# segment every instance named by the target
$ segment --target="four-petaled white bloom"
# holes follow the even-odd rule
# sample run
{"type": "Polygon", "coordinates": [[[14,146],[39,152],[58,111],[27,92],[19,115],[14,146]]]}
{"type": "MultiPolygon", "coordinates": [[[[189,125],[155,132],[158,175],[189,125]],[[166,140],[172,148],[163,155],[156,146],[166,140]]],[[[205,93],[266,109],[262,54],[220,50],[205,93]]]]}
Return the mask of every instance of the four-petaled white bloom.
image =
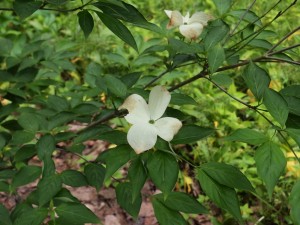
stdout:
{"type": "Polygon", "coordinates": [[[185,37],[189,39],[194,40],[199,37],[202,32],[204,26],[206,26],[208,21],[212,19],[212,16],[209,15],[203,12],[197,12],[195,13],[190,17],[189,11],[184,17],[179,11],[164,10],[167,15],[170,19],[169,24],[168,22],[167,28],[170,29],[174,27],[179,26],[179,30],[181,34],[185,37]]]}
{"type": "Polygon", "coordinates": [[[133,125],[129,129],[127,136],[127,140],[130,145],[135,151],[138,154],[150,149],[155,145],[158,136],[167,141],[171,141],[175,135],[182,126],[182,123],[178,119],[170,117],[165,117],[161,118],[165,111],[170,101],[171,97],[170,93],[164,87],[160,86],[155,86],[150,93],[149,100],[149,104],[147,104],[143,97],[137,94],[130,95],[120,107],[119,109],[127,109],[129,113],[125,117],[126,121],[133,125]]]}

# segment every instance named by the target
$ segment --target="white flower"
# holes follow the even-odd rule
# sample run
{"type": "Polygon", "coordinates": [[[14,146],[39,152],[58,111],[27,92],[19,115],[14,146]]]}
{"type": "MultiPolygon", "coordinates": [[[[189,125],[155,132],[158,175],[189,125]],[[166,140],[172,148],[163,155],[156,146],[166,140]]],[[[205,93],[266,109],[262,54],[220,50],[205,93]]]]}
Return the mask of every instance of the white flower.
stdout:
{"type": "Polygon", "coordinates": [[[190,18],[190,16],[188,12],[184,18],[179,11],[164,10],[167,15],[170,19],[170,20],[167,26],[168,29],[178,26],[179,26],[179,30],[182,35],[187,38],[190,39],[194,40],[199,37],[202,32],[204,26],[206,26],[208,21],[212,19],[212,17],[203,12],[198,12],[194,13],[190,18]]]}
{"type": "Polygon", "coordinates": [[[167,141],[171,141],[175,135],[182,126],[182,123],[178,119],[170,117],[165,117],[161,118],[165,111],[170,101],[171,97],[170,93],[164,87],[160,86],[155,86],[150,93],[149,100],[149,104],[147,104],[143,97],[137,94],[130,95],[120,107],[119,109],[127,109],[129,113],[124,118],[132,125],[128,132],[127,137],[128,142],[135,151],[138,154],[150,149],[155,145],[158,136],[167,141]]]}

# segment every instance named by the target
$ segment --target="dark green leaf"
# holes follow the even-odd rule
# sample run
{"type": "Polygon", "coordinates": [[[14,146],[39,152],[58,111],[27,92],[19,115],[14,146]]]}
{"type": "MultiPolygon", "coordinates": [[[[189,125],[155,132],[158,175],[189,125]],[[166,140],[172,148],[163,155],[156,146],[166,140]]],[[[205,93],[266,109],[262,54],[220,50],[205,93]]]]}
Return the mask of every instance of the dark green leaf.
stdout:
{"type": "Polygon", "coordinates": [[[131,148],[127,145],[121,145],[111,149],[110,149],[103,153],[98,157],[98,160],[103,161],[106,163],[106,169],[105,180],[106,180],[112,176],[117,170],[131,159],[133,152],[131,148]]]}
{"type": "Polygon", "coordinates": [[[116,188],[116,193],[118,204],[130,214],[133,218],[137,218],[138,214],[139,213],[142,201],[141,194],[140,194],[136,197],[134,201],[133,202],[132,189],[132,184],[128,183],[119,183],[117,187],[116,188]]]}
{"type": "Polygon", "coordinates": [[[18,119],[18,123],[26,130],[35,132],[36,131],[39,129],[39,123],[34,113],[29,113],[24,112],[26,113],[22,113],[18,119]]]}
{"type": "Polygon", "coordinates": [[[84,172],[85,173],[88,183],[92,186],[93,186],[98,190],[99,190],[103,183],[105,175],[105,169],[102,165],[90,163],[86,167],[85,165],[84,172]]]}
{"type": "Polygon", "coordinates": [[[217,8],[220,14],[223,15],[224,13],[228,12],[229,8],[230,9],[232,2],[232,0],[213,0],[213,1],[217,8]]]}
{"type": "Polygon", "coordinates": [[[167,193],[171,192],[175,185],[177,180],[178,176],[179,169],[178,164],[174,156],[172,155],[158,150],[158,151],[155,152],[151,154],[147,162],[147,166],[149,174],[150,177],[156,186],[163,192],[167,193]]]}
{"type": "Polygon", "coordinates": [[[79,187],[88,185],[88,184],[84,175],[78,171],[74,170],[65,170],[60,174],[61,176],[62,182],[67,185],[74,187],[79,187]]]}
{"type": "Polygon", "coordinates": [[[139,11],[133,6],[124,2],[110,1],[99,1],[95,3],[92,4],[95,6],[100,9],[107,15],[109,15],[114,18],[126,21],[132,23],[137,26],[159,33],[161,33],[161,29],[157,26],[155,24],[149,23],[139,11]]]}
{"type": "Polygon", "coordinates": [[[187,95],[178,93],[172,93],[171,101],[170,103],[172,104],[181,106],[182,105],[197,105],[197,102],[191,97],[187,95]]]}
{"type": "Polygon", "coordinates": [[[162,193],[160,194],[155,195],[155,199],[156,198],[167,207],[175,211],[178,211],[186,213],[195,214],[204,214],[208,213],[208,210],[194,198],[191,196],[183,192],[171,192],[167,195],[166,199],[165,197],[162,193]]]}
{"type": "Polygon", "coordinates": [[[62,5],[68,2],[68,0],[47,0],[47,2],[48,2],[55,5],[62,5]]]}
{"type": "Polygon", "coordinates": [[[126,85],[119,79],[111,75],[106,75],[104,78],[107,86],[109,90],[110,91],[115,95],[119,97],[126,97],[127,89],[126,85]]]}
{"type": "Polygon", "coordinates": [[[47,216],[48,214],[48,210],[45,208],[35,208],[37,209],[32,209],[24,212],[19,216],[16,219],[13,224],[16,225],[38,225],[42,224],[42,223],[47,216]]]}
{"type": "Polygon", "coordinates": [[[207,128],[194,125],[187,125],[182,127],[171,142],[174,144],[188,144],[192,142],[195,142],[210,135],[214,133],[215,130],[211,128],[207,128]]]}
{"type": "Polygon", "coordinates": [[[25,145],[20,148],[16,153],[14,157],[14,160],[17,162],[19,162],[30,159],[31,158],[35,155],[36,155],[37,152],[35,148],[35,145],[31,144],[32,145],[25,145]]]}
{"type": "Polygon", "coordinates": [[[283,172],[286,166],[286,159],[283,153],[279,147],[279,146],[274,143],[270,141],[268,141],[262,145],[256,150],[254,158],[256,163],[258,174],[262,179],[265,182],[266,186],[269,196],[269,198],[271,198],[273,190],[279,178],[283,172]]]}
{"type": "Polygon", "coordinates": [[[18,130],[14,132],[12,136],[12,141],[11,139],[12,144],[18,145],[27,143],[34,139],[35,135],[35,133],[27,131],[20,130],[20,131],[18,130]]]}
{"type": "Polygon", "coordinates": [[[239,19],[241,18],[245,21],[250,22],[248,23],[253,23],[259,26],[262,26],[262,24],[259,18],[255,13],[248,9],[243,9],[239,10],[231,11],[229,14],[239,19]]]}
{"type": "Polygon", "coordinates": [[[43,170],[42,177],[45,177],[54,175],[56,171],[55,163],[54,162],[50,156],[48,156],[43,158],[43,170]]]}
{"type": "Polygon", "coordinates": [[[255,130],[247,128],[243,128],[245,129],[240,129],[236,130],[229,136],[224,138],[225,140],[230,141],[238,141],[247,143],[253,145],[259,145],[269,140],[264,134],[255,130]]]}
{"type": "Polygon", "coordinates": [[[281,90],[280,93],[284,98],[288,104],[289,110],[292,113],[296,115],[300,116],[300,85],[290,85],[292,86],[288,86],[281,90]]]}
{"type": "Polygon", "coordinates": [[[225,37],[229,31],[229,26],[221,20],[215,20],[207,27],[208,31],[207,35],[205,36],[204,41],[206,51],[213,47],[218,43],[223,40],[224,36],[225,37]]]}
{"type": "Polygon", "coordinates": [[[265,105],[269,112],[276,121],[283,127],[285,124],[288,117],[289,109],[288,110],[288,105],[284,98],[277,92],[271,89],[267,88],[264,93],[263,103],[265,105]]]}
{"type": "Polygon", "coordinates": [[[226,210],[231,214],[240,222],[242,222],[242,218],[239,206],[237,195],[234,189],[220,184],[218,183],[207,174],[204,170],[200,169],[198,171],[197,177],[203,190],[215,204],[221,208],[226,210]]]}
{"type": "Polygon", "coordinates": [[[140,194],[141,191],[146,181],[147,177],[147,171],[144,165],[144,163],[139,156],[138,158],[132,161],[130,166],[128,170],[128,175],[130,182],[132,193],[132,200],[130,201],[134,202],[140,194]]]}
{"type": "Polygon", "coordinates": [[[96,224],[100,223],[100,221],[98,217],[90,210],[85,206],[81,204],[73,203],[64,203],[66,204],[62,204],[57,207],[56,207],[55,211],[58,215],[61,221],[65,224],[79,224],[92,223],[96,224]]]}
{"type": "Polygon", "coordinates": [[[289,204],[291,208],[290,214],[293,220],[294,224],[295,225],[300,225],[300,203],[299,205],[300,199],[300,180],[298,180],[293,187],[291,192],[289,196],[289,204]]]}
{"type": "Polygon", "coordinates": [[[172,210],[165,206],[155,197],[155,194],[154,196],[151,200],[153,205],[155,215],[160,225],[187,225],[187,223],[180,213],[177,211],[172,210]]]}
{"type": "Polygon", "coordinates": [[[73,144],[78,144],[90,139],[94,139],[95,138],[102,133],[113,130],[110,127],[101,125],[100,126],[96,126],[83,130],[85,131],[80,132],[78,136],[74,139],[73,144]]]}
{"type": "Polygon", "coordinates": [[[40,1],[24,1],[18,0],[13,2],[13,8],[17,15],[22,19],[24,19],[28,17],[36,11],[42,6],[42,2],[40,1]]]}
{"type": "Polygon", "coordinates": [[[181,40],[176,39],[174,38],[170,38],[169,41],[169,45],[175,53],[188,54],[192,54],[205,52],[204,51],[203,45],[199,45],[198,43],[189,43],[189,44],[181,40]]]}
{"type": "Polygon", "coordinates": [[[246,83],[248,87],[252,92],[256,98],[256,99],[261,100],[263,96],[265,91],[268,87],[270,82],[270,78],[267,72],[252,62],[250,62],[245,69],[242,75],[242,76],[246,83]]]}
{"type": "Polygon", "coordinates": [[[9,193],[10,192],[10,188],[9,184],[3,181],[0,181],[0,192],[5,192],[9,193]]]}
{"type": "Polygon", "coordinates": [[[286,130],[289,135],[293,138],[300,148],[300,129],[287,128],[286,130]]]}
{"type": "Polygon", "coordinates": [[[98,139],[105,140],[111,143],[113,143],[117,145],[125,144],[129,143],[127,141],[127,134],[124,132],[117,130],[113,130],[101,134],[97,137],[98,139]]]}
{"type": "Polygon", "coordinates": [[[38,184],[39,203],[40,206],[42,206],[48,202],[61,190],[62,186],[62,181],[60,175],[51,175],[53,176],[48,176],[43,178],[38,184]]]}
{"type": "Polygon", "coordinates": [[[79,20],[79,24],[83,32],[84,32],[85,38],[88,38],[89,34],[92,32],[94,25],[94,21],[92,15],[87,11],[89,10],[81,10],[77,15],[79,20]]]}
{"type": "Polygon", "coordinates": [[[131,33],[128,29],[124,24],[114,17],[108,14],[100,13],[102,12],[97,12],[97,14],[103,23],[117,36],[126,43],[132,47],[137,51],[138,51],[137,45],[134,38],[131,33]]]}
{"type": "Polygon", "coordinates": [[[209,176],[218,183],[225,186],[232,188],[235,188],[240,190],[244,190],[248,191],[255,192],[254,188],[253,187],[245,175],[240,171],[236,168],[230,165],[222,163],[212,162],[208,162],[210,163],[203,164],[201,165],[201,169],[209,176]]]}
{"type": "Polygon", "coordinates": [[[47,107],[48,107],[55,110],[55,111],[60,112],[65,111],[69,109],[69,102],[63,97],[52,95],[51,94],[48,98],[48,100],[47,107]]]}
{"type": "Polygon", "coordinates": [[[210,72],[213,73],[222,65],[225,60],[225,53],[223,47],[219,44],[218,44],[210,48],[209,49],[207,55],[208,59],[208,63],[210,72]]]}
{"type": "Polygon", "coordinates": [[[138,81],[142,74],[141,72],[133,72],[121,77],[121,81],[129,88],[131,87],[138,81]]]}
{"type": "Polygon", "coordinates": [[[55,144],[56,145],[54,137],[50,134],[45,134],[47,135],[42,136],[38,141],[36,145],[37,149],[38,156],[41,160],[45,157],[50,157],[55,149],[56,148],[55,144]]]}
{"type": "Polygon", "coordinates": [[[12,182],[12,186],[14,189],[18,187],[32,182],[36,180],[40,176],[42,171],[41,167],[37,166],[24,166],[18,171],[14,177],[12,182]]]}
{"type": "Polygon", "coordinates": [[[1,220],[0,221],[0,225],[12,225],[12,221],[11,221],[9,212],[1,203],[0,205],[0,216],[1,220]]]}

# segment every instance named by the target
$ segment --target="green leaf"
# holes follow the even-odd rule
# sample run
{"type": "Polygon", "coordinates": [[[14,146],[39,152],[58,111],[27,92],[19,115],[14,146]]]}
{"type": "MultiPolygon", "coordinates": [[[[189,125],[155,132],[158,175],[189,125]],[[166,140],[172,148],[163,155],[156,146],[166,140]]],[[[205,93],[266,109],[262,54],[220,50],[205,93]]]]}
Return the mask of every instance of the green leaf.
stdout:
{"type": "Polygon", "coordinates": [[[39,206],[42,206],[48,202],[61,190],[62,186],[62,181],[60,175],[55,174],[55,175],[44,177],[43,180],[42,178],[38,184],[38,190],[39,202],[39,206]]]}
{"type": "Polygon", "coordinates": [[[248,9],[243,9],[239,10],[231,11],[229,14],[239,19],[242,18],[242,20],[246,21],[250,23],[253,23],[259,26],[262,26],[261,20],[260,19],[255,13],[248,9]]]}
{"type": "Polygon", "coordinates": [[[73,144],[73,145],[78,144],[90,139],[94,139],[100,134],[109,131],[111,131],[111,128],[107,126],[101,125],[100,126],[96,126],[86,129],[79,133],[79,135],[74,139],[73,144]]]}
{"type": "Polygon", "coordinates": [[[127,138],[127,134],[124,132],[117,130],[111,130],[113,131],[109,131],[101,134],[96,138],[99,139],[104,140],[117,145],[126,144],[128,143],[127,138]]]}
{"type": "Polygon", "coordinates": [[[177,211],[172,210],[165,206],[157,199],[155,194],[151,200],[153,205],[155,215],[160,225],[187,225],[187,223],[180,213],[177,211]]]}
{"type": "Polygon", "coordinates": [[[210,72],[213,73],[222,65],[225,60],[225,53],[223,47],[219,44],[218,44],[210,48],[209,49],[207,55],[208,59],[208,63],[210,72]]]}
{"type": "Polygon", "coordinates": [[[171,192],[175,185],[177,180],[178,176],[179,169],[178,164],[174,156],[172,155],[158,150],[158,151],[155,152],[151,154],[147,162],[147,166],[149,175],[152,180],[157,187],[158,188],[163,192],[167,193],[171,192]]]}
{"type": "Polygon", "coordinates": [[[184,125],[179,131],[174,137],[175,138],[171,141],[173,145],[174,144],[188,144],[192,142],[195,142],[210,135],[214,133],[215,131],[214,129],[210,128],[201,127],[196,125],[184,125]]]}
{"type": "Polygon", "coordinates": [[[0,216],[1,220],[0,221],[0,225],[12,225],[12,221],[11,221],[9,212],[1,203],[0,205],[0,216]]]}
{"type": "Polygon", "coordinates": [[[37,166],[24,166],[17,172],[13,179],[12,184],[12,188],[14,188],[14,189],[18,187],[32,182],[39,178],[42,172],[41,167],[37,166]]]}
{"type": "Polygon", "coordinates": [[[181,40],[176,39],[174,38],[170,38],[169,41],[169,45],[172,49],[174,51],[177,53],[188,54],[193,54],[205,52],[204,51],[203,45],[199,45],[198,43],[187,43],[181,40]]]}
{"type": "Polygon", "coordinates": [[[242,76],[245,81],[247,86],[252,92],[256,98],[256,99],[261,100],[263,96],[265,91],[268,87],[270,82],[270,78],[267,72],[261,68],[256,65],[255,63],[251,62],[250,62],[245,69],[242,75],[242,76]]]}
{"type": "Polygon", "coordinates": [[[100,221],[98,217],[90,210],[85,206],[81,204],[73,203],[64,203],[66,204],[62,204],[57,207],[56,207],[55,211],[59,217],[61,222],[64,224],[79,224],[92,223],[96,224],[100,223],[100,221]]]}
{"type": "Polygon", "coordinates": [[[199,168],[197,175],[197,177],[203,190],[214,203],[221,208],[226,210],[235,217],[238,221],[242,223],[242,218],[239,206],[237,195],[234,189],[223,185],[218,183],[207,174],[204,170],[200,169],[199,168]]]}
{"type": "Polygon", "coordinates": [[[65,170],[60,174],[63,183],[70,186],[75,187],[87,186],[88,184],[84,175],[78,171],[74,170],[65,170]]]}
{"type": "Polygon", "coordinates": [[[147,177],[147,171],[145,167],[143,162],[139,156],[138,158],[137,158],[131,162],[131,164],[128,170],[128,175],[130,182],[132,193],[132,200],[130,201],[134,202],[139,195],[146,181],[147,177]]]}
{"type": "Polygon", "coordinates": [[[26,113],[22,113],[18,119],[18,123],[26,130],[35,132],[36,131],[39,129],[39,123],[37,119],[36,121],[36,117],[34,113],[29,113],[24,112],[26,113]]]}
{"type": "Polygon", "coordinates": [[[229,31],[229,27],[226,23],[221,20],[215,20],[207,27],[208,31],[206,37],[205,35],[204,42],[206,51],[213,47],[218,43],[222,41],[225,36],[227,36],[227,34],[229,31]]]}
{"type": "Polygon", "coordinates": [[[181,106],[182,105],[198,105],[196,101],[191,97],[187,95],[178,93],[173,93],[172,92],[171,99],[170,103],[172,104],[181,106]]]}
{"type": "Polygon", "coordinates": [[[104,79],[105,79],[106,84],[109,90],[110,91],[115,95],[118,97],[126,97],[127,89],[126,85],[119,79],[111,75],[105,75],[104,79]]]}
{"type": "Polygon", "coordinates": [[[128,22],[140,27],[159,33],[161,33],[161,29],[156,25],[148,22],[140,12],[133,6],[124,2],[110,1],[102,1],[104,0],[93,3],[93,5],[100,9],[107,15],[109,15],[114,18],[128,22]]]}
{"type": "Polygon", "coordinates": [[[142,73],[143,72],[134,72],[127,74],[121,77],[121,81],[129,88],[133,86],[135,84],[136,84],[140,77],[141,77],[142,73]]]}
{"type": "Polygon", "coordinates": [[[68,2],[68,0],[45,0],[51,4],[58,5],[62,5],[68,2]]]}
{"type": "Polygon", "coordinates": [[[300,180],[298,180],[294,185],[291,192],[289,196],[289,204],[291,208],[290,214],[294,223],[294,225],[300,225],[300,203],[299,205],[300,199],[300,180]]]}
{"type": "Polygon", "coordinates": [[[128,183],[119,183],[117,187],[116,186],[116,191],[117,201],[119,205],[129,213],[132,217],[136,219],[140,210],[142,199],[141,194],[140,194],[136,197],[134,201],[131,199],[133,199],[132,192],[132,184],[128,183]]]}
{"type": "Polygon", "coordinates": [[[17,145],[19,145],[27,143],[34,139],[35,135],[35,133],[28,131],[19,130],[15,131],[12,135],[12,138],[11,143],[17,145]]]}
{"type": "Polygon", "coordinates": [[[216,6],[218,10],[221,15],[225,14],[230,8],[232,4],[232,0],[213,0],[213,1],[216,6]]]}
{"type": "Polygon", "coordinates": [[[66,99],[66,98],[58,96],[52,95],[51,94],[48,98],[47,107],[53,109],[58,112],[60,112],[65,111],[69,109],[69,103],[66,99]]]}
{"type": "Polygon", "coordinates": [[[170,209],[175,210],[173,211],[178,211],[191,214],[204,214],[208,213],[208,210],[194,198],[191,196],[183,192],[171,192],[167,195],[166,199],[165,197],[162,193],[160,194],[155,195],[155,199],[156,198],[164,205],[170,209]]]}
{"type": "Polygon", "coordinates": [[[0,181],[0,192],[4,192],[9,193],[10,191],[10,185],[7,183],[3,181],[4,182],[0,181]]]}
{"type": "Polygon", "coordinates": [[[300,148],[300,129],[287,128],[286,131],[290,136],[291,137],[293,138],[300,148]]]}
{"type": "Polygon", "coordinates": [[[283,153],[279,147],[279,146],[274,143],[270,141],[268,141],[262,145],[256,150],[254,158],[256,163],[258,175],[261,177],[265,184],[269,195],[269,198],[271,198],[273,190],[279,178],[283,172],[286,166],[286,159],[283,153]]]}
{"type": "Polygon", "coordinates": [[[288,86],[281,90],[280,93],[284,98],[288,104],[289,111],[294,114],[300,116],[300,85],[290,85],[292,86],[288,86]]]}
{"type": "Polygon", "coordinates": [[[259,145],[269,140],[268,137],[263,134],[262,133],[252,129],[246,128],[242,129],[235,130],[230,136],[224,138],[224,140],[229,141],[235,141],[244,142],[253,145],[259,145]]]}
{"type": "Polygon", "coordinates": [[[212,80],[220,86],[222,86],[228,88],[229,88],[229,87],[233,82],[232,78],[229,75],[225,74],[218,73],[218,74],[213,75],[211,78],[212,80]]]}
{"type": "Polygon", "coordinates": [[[106,164],[106,172],[104,181],[105,180],[106,180],[112,176],[119,168],[129,161],[134,153],[131,148],[127,145],[121,145],[111,149],[110,149],[101,154],[100,155],[97,160],[104,161],[106,164]]]}
{"type": "Polygon", "coordinates": [[[264,95],[263,102],[269,112],[276,121],[283,127],[285,124],[288,117],[289,109],[288,110],[288,105],[284,98],[277,92],[271,89],[267,88],[264,93],[264,95]]]}
{"type": "Polygon", "coordinates": [[[38,156],[41,160],[46,157],[51,157],[51,156],[53,152],[56,148],[56,143],[54,137],[50,134],[45,134],[45,135],[41,137],[38,141],[36,145],[37,149],[38,156]]]}
{"type": "Polygon", "coordinates": [[[203,164],[201,165],[201,169],[209,176],[218,183],[225,186],[232,188],[235,188],[240,190],[244,190],[252,192],[255,192],[255,190],[247,178],[243,173],[233,166],[227,164],[214,162],[208,162],[210,163],[203,164]]]}
{"type": "Polygon", "coordinates": [[[31,158],[35,155],[36,155],[37,151],[36,153],[35,145],[31,145],[33,144],[29,145],[24,145],[18,150],[14,156],[14,160],[17,162],[19,162],[30,159],[31,158]]]}
{"type": "Polygon", "coordinates": [[[101,20],[105,25],[109,29],[117,36],[126,43],[132,47],[137,51],[138,51],[137,45],[134,38],[131,33],[128,29],[124,24],[114,17],[108,14],[100,13],[102,12],[97,12],[97,14],[101,20]]]}
{"type": "Polygon", "coordinates": [[[54,162],[50,156],[46,157],[44,157],[43,160],[43,168],[42,177],[45,177],[54,175],[56,171],[55,163],[54,162]]]}
{"type": "Polygon", "coordinates": [[[47,217],[48,213],[48,209],[44,208],[35,208],[37,209],[32,209],[24,212],[19,215],[16,219],[13,224],[16,225],[38,225],[42,224],[45,218],[47,217]]]}
{"type": "Polygon", "coordinates": [[[105,175],[105,169],[102,165],[98,164],[95,164],[91,163],[86,166],[85,165],[84,172],[85,173],[88,183],[92,186],[93,186],[98,190],[99,190],[103,183],[105,175]]]}
{"type": "Polygon", "coordinates": [[[79,20],[79,24],[83,32],[84,32],[85,38],[89,38],[88,37],[92,31],[94,26],[94,21],[92,15],[87,11],[89,10],[81,10],[77,15],[79,20]]]}
{"type": "Polygon", "coordinates": [[[13,8],[17,15],[22,19],[24,19],[28,17],[34,13],[36,11],[42,6],[42,2],[40,1],[29,1],[16,0],[13,4],[13,8]]]}

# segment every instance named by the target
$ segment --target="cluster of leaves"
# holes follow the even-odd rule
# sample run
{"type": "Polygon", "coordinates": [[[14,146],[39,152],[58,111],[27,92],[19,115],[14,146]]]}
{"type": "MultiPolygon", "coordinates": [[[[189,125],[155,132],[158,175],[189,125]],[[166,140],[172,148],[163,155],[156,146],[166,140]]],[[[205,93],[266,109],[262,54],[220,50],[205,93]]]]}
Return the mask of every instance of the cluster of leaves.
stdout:
{"type": "MultiPolygon", "coordinates": [[[[178,152],[182,151],[183,147],[215,133],[215,129],[194,125],[198,118],[170,107],[165,114],[182,119],[184,126],[169,144],[159,139],[154,149],[137,156],[127,143],[126,134],[122,129],[112,129],[108,121],[125,113],[114,109],[114,104],[120,104],[130,93],[138,93],[144,96],[148,95],[145,89],[166,74],[186,67],[190,64],[201,68],[201,72],[191,77],[167,79],[171,92],[203,77],[233,99],[264,118],[269,125],[268,129],[280,138],[269,137],[261,131],[250,129],[238,129],[222,140],[244,142],[255,148],[255,160],[258,174],[265,184],[268,195],[271,200],[274,188],[285,169],[286,159],[281,147],[284,146],[295,153],[294,146],[300,145],[300,85],[290,85],[279,91],[270,88],[271,78],[268,71],[262,64],[268,62],[297,64],[297,55],[293,50],[294,46],[284,48],[279,45],[297,30],[274,44],[266,40],[272,32],[266,29],[270,23],[263,24],[260,17],[248,8],[240,10],[230,10],[233,2],[213,0],[220,16],[211,21],[203,33],[199,42],[188,43],[172,34],[167,43],[153,40],[146,46],[141,47],[125,24],[129,24],[149,30],[157,35],[170,35],[170,32],[147,21],[144,17],[134,6],[124,2],[113,0],[89,1],[80,5],[75,1],[57,0],[53,1],[15,0],[11,9],[23,20],[37,11],[77,12],[79,25],[87,39],[96,25],[93,15],[97,15],[104,25],[123,41],[139,53],[140,66],[146,65],[151,58],[153,66],[159,59],[166,69],[160,76],[152,77],[138,71],[133,67],[122,74],[114,75],[104,72],[99,63],[91,62],[86,66],[83,77],[78,76],[78,67],[74,59],[78,54],[74,49],[75,44],[64,43],[49,45],[53,40],[46,38],[30,38],[26,35],[7,33],[0,38],[1,123],[0,142],[0,191],[15,195],[19,187],[38,180],[37,188],[11,212],[0,205],[1,224],[41,224],[48,218],[51,224],[69,224],[100,223],[99,219],[85,206],[68,191],[65,185],[76,187],[91,185],[99,190],[105,181],[109,180],[123,165],[129,165],[127,177],[115,187],[118,203],[135,219],[138,215],[142,200],[141,190],[147,179],[151,179],[158,189],[162,192],[151,197],[156,217],[161,225],[187,224],[181,213],[200,214],[210,212],[207,208],[188,194],[174,190],[180,171],[179,166],[184,158],[178,152]],[[85,147],[84,142],[91,139],[104,140],[117,146],[101,153],[95,161],[85,161],[80,171],[74,170],[66,170],[57,174],[53,158],[54,151],[64,151],[81,156],[85,147]],[[254,102],[245,102],[232,95],[224,88],[222,80],[215,78],[220,72],[241,67],[246,66],[240,75],[244,84],[255,97],[254,102]],[[72,133],[67,125],[75,121],[89,125],[85,128],[72,133]],[[29,160],[36,156],[41,161],[41,166],[31,165],[29,160]],[[237,30],[237,26],[231,26],[225,21],[232,21],[245,27],[237,30]],[[60,142],[68,143],[67,148],[58,147],[60,142]],[[109,100],[100,101],[100,92],[109,100]],[[250,49],[255,51],[251,56],[245,54],[250,49]],[[170,145],[176,146],[174,152],[170,145]],[[163,53],[160,58],[157,53],[163,53]]],[[[244,174],[231,165],[214,161],[203,163],[192,171],[206,196],[219,207],[227,211],[239,222],[243,224],[237,190],[255,193],[255,189],[244,174]]],[[[292,189],[289,200],[292,218],[296,224],[300,224],[299,211],[299,180],[292,189]]],[[[178,107],[197,104],[193,98],[179,92],[172,92],[172,105],[178,107]]],[[[277,14],[275,19],[283,15],[293,4],[277,14]]],[[[108,56],[108,62],[118,55],[108,56]]],[[[130,63],[120,63],[125,67],[130,63]]]]}

